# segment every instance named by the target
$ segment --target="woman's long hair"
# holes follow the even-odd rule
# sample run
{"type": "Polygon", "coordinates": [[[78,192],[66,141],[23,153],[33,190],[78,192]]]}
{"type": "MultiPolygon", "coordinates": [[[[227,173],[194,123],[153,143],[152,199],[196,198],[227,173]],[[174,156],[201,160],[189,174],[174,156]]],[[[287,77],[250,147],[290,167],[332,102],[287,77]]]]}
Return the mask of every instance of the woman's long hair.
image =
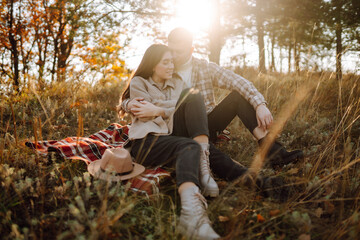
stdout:
{"type": "Polygon", "coordinates": [[[150,79],[148,78],[152,76],[154,67],[159,63],[166,52],[170,51],[170,50],[166,45],[160,44],[153,44],[146,50],[144,55],[139,65],[134,74],[131,75],[128,82],[127,86],[125,90],[122,94],[120,98],[120,102],[118,106],[117,107],[119,113],[119,117],[121,118],[125,115],[125,111],[121,108],[121,104],[125,99],[129,99],[130,97],[130,85],[131,79],[135,77],[135,76],[139,76],[145,79],[150,79]]]}

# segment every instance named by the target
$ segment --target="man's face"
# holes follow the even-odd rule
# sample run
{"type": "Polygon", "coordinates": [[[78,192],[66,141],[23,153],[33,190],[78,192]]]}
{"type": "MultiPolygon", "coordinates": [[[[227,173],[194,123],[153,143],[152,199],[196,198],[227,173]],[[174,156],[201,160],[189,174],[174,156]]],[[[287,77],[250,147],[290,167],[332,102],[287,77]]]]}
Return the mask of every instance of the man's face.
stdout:
{"type": "Polygon", "coordinates": [[[180,42],[170,42],[169,41],[168,46],[172,52],[175,67],[178,67],[186,63],[190,58],[193,52],[193,47],[188,44],[180,42]]]}

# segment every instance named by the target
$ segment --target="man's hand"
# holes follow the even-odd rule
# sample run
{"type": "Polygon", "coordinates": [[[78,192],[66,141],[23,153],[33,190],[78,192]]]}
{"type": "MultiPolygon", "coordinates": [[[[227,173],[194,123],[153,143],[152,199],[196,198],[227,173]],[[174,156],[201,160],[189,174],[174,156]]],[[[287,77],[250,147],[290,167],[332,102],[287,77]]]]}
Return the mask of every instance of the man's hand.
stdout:
{"type": "Polygon", "coordinates": [[[151,103],[146,101],[137,101],[136,103],[132,104],[131,111],[136,117],[141,118],[150,118],[160,116],[162,116],[164,112],[162,108],[158,107],[151,103]]]}
{"type": "Polygon", "coordinates": [[[257,106],[256,111],[256,115],[257,119],[258,127],[264,130],[264,131],[268,129],[271,125],[273,121],[273,119],[272,115],[270,111],[265,104],[261,104],[257,106]]]}

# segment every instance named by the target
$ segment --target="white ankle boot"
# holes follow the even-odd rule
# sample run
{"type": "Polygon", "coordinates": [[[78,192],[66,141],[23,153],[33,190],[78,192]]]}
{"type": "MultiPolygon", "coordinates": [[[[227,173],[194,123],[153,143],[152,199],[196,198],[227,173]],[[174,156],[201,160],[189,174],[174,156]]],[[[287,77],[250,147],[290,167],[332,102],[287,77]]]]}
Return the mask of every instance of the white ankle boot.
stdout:
{"type": "Polygon", "coordinates": [[[205,198],[201,194],[197,186],[192,186],[182,191],[180,195],[182,205],[178,228],[179,231],[188,238],[191,239],[209,240],[221,238],[212,228],[208,217],[206,211],[207,204],[205,198]]]}
{"type": "Polygon", "coordinates": [[[204,143],[200,143],[201,147],[200,168],[200,182],[202,187],[203,195],[206,197],[210,196],[211,197],[217,197],[219,194],[219,189],[217,184],[213,178],[211,173],[209,161],[209,144],[204,143]]]}

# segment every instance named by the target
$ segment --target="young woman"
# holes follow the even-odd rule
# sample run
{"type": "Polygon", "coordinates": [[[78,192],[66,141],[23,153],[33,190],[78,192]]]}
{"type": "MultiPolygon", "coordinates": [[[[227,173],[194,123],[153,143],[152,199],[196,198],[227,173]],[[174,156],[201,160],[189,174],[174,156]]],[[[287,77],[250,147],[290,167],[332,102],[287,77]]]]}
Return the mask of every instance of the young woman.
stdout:
{"type": "Polygon", "coordinates": [[[130,99],[138,99],[138,103],[132,105],[132,123],[129,130],[129,139],[131,140],[127,146],[131,146],[131,154],[137,161],[145,166],[175,166],[176,180],[182,206],[178,229],[186,236],[204,239],[215,239],[220,237],[212,228],[204,207],[205,200],[199,189],[201,187],[205,196],[217,197],[219,193],[218,187],[211,175],[209,165],[209,144],[208,139],[209,135],[207,117],[204,102],[200,94],[188,89],[184,89],[184,83],[180,78],[173,76],[174,66],[171,53],[167,46],[159,44],[154,44],[147,49],[139,66],[131,80],[129,85],[122,95],[121,100],[130,99]]]}

